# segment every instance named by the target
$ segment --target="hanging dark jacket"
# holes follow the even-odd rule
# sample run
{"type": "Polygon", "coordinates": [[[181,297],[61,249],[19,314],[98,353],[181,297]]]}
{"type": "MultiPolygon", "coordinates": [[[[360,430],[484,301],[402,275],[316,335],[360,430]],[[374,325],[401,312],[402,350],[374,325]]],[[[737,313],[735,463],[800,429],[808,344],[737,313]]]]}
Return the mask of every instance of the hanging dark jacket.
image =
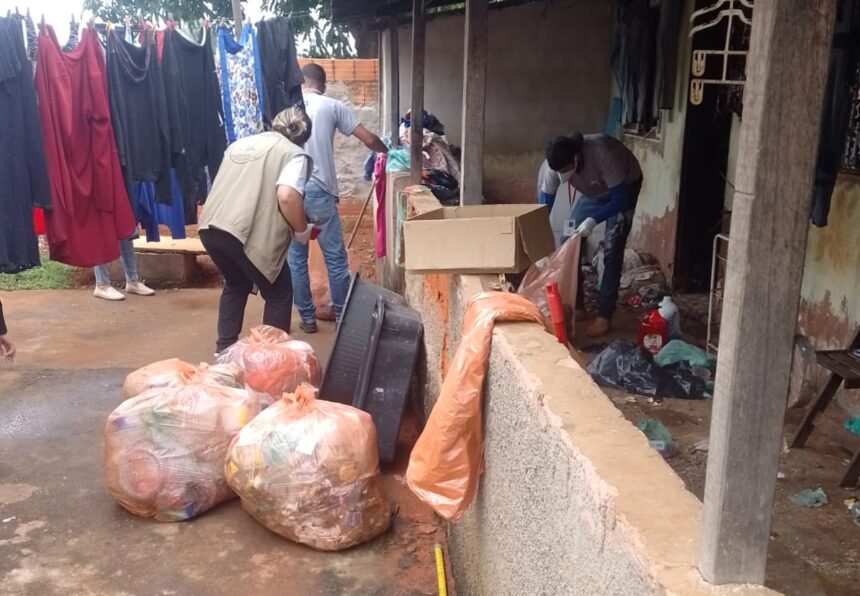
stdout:
{"type": "Polygon", "coordinates": [[[203,202],[208,191],[207,178],[214,179],[222,160],[227,145],[220,89],[217,77],[209,29],[205,28],[199,44],[189,40],[172,28],[164,32],[162,63],[175,165],[182,195],[185,201],[186,224],[197,223],[197,205],[203,202]]]}
{"type": "MultiPolygon", "coordinates": [[[[107,81],[111,115],[119,158],[129,198],[134,198],[134,181],[155,181],[156,201],[170,205],[172,197],[170,172],[171,166],[171,141],[166,99],[161,67],[157,59],[155,44],[151,36],[146,36],[143,47],[138,47],[124,40],[116,31],[108,32],[106,54],[107,81]]],[[[136,203],[132,201],[136,216],[140,217],[136,203]]]]}
{"type": "Polygon", "coordinates": [[[293,30],[290,21],[283,17],[263,20],[257,23],[257,36],[265,93],[263,108],[265,125],[270,128],[273,117],[285,109],[297,105],[303,105],[301,85],[305,82],[298,62],[293,30]]]}
{"type": "Polygon", "coordinates": [[[4,154],[0,164],[0,273],[13,273],[40,265],[38,244],[33,225],[33,207],[50,209],[52,204],[45,154],[38,115],[31,65],[28,59],[20,27],[20,21],[16,19],[0,18],[0,141],[4,154]]]}

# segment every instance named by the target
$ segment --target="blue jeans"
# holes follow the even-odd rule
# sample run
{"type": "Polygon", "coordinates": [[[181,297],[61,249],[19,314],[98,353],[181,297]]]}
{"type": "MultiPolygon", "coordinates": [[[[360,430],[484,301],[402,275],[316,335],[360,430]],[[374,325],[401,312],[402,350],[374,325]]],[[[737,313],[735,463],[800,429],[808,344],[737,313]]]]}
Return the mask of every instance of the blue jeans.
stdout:
{"type": "MultiPolygon", "coordinates": [[[[304,209],[308,222],[315,224],[321,230],[317,239],[324,257],[335,315],[339,319],[350,286],[350,276],[347,251],[344,244],[342,228],[337,209],[337,198],[323,190],[313,182],[309,182],[306,187],[304,198],[304,209]]],[[[289,245],[288,262],[292,277],[294,301],[303,322],[312,322],[316,320],[316,313],[311,293],[308,266],[308,245],[294,241],[289,245]]]]}
{"type": "MultiPolygon", "coordinates": [[[[606,231],[604,241],[604,271],[599,283],[599,289],[596,308],[598,316],[609,319],[614,314],[617,304],[627,239],[631,230],[635,208],[642,183],[640,179],[627,187],[631,198],[631,208],[606,220],[606,231]]],[[[605,202],[582,196],[572,210],[571,217],[577,226],[589,217],[593,217],[605,206],[605,202]]],[[[584,298],[584,276],[578,275],[577,307],[582,307],[584,298]]]]}
{"type": "MultiPolygon", "coordinates": [[[[139,281],[139,277],[134,252],[133,241],[129,239],[119,241],[120,251],[120,259],[127,283],[134,283],[139,281]]],[[[95,280],[97,286],[109,286],[111,283],[107,263],[94,267],[95,280]]]]}

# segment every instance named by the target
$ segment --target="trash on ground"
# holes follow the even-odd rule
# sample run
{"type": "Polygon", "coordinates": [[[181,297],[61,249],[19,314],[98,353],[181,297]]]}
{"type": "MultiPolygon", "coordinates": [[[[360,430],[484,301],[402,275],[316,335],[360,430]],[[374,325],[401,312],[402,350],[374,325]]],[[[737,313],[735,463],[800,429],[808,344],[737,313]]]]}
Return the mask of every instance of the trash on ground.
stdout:
{"type": "Polygon", "coordinates": [[[146,390],[174,386],[196,382],[238,388],[242,388],[242,371],[234,365],[210,365],[202,363],[198,366],[173,358],[156,362],[141,368],[129,374],[124,381],[122,392],[123,400],[138,395],[146,390]]]}
{"type": "Polygon", "coordinates": [[[649,397],[674,397],[699,399],[703,398],[705,390],[705,381],[693,374],[691,367],[683,362],[664,367],[657,366],[652,355],[642,348],[627,340],[620,339],[613,342],[589,364],[588,371],[598,384],[624,390],[628,392],[649,397]]]}
{"type": "Polygon", "coordinates": [[[637,428],[645,434],[649,441],[649,445],[667,459],[672,457],[678,453],[679,446],[674,440],[669,430],[659,420],[653,419],[642,419],[637,424],[637,428]]]}
{"type": "Polygon", "coordinates": [[[815,489],[806,489],[795,494],[790,497],[791,502],[799,506],[810,508],[817,508],[828,504],[828,497],[822,488],[819,487],[815,489]]]}
{"type": "Polygon", "coordinates": [[[860,503],[857,498],[853,497],[845,500],[844,502],[854,524],[860,527],[860,503]]]}
{"type": "Polygon", "coordinates": [[[264,411],[239,432],[229,450],[225,468],[228,483],[240,497],[244,509],[268,529],[286,538],[324,551],[341,550],[373,539],[389,528],[391,512],[379,470],[375,427],[369,414],[348,405],[317,399],[315,388],[303,383],[293,395],[286,395],[264,411]]]}
{"type": "Polygon", "coordinates": [[[786,474],[784,472],[780,471],[779,471],[777,475],[777,479],[780,480],[782,480],[786,478],[786,474]]]}
{"type": "Polygon", "coordinates": [[[682,335],[681,331],[679,310],[677,306],[673,301],[671,296],[668,295],[663,297],[659,305],[658,310],[662,318],[666,320],[670,339],[679,339],[682,335]]]}
{"type": "Polygon", "coordinates": [[[673,339],[666,344],[654,358],[654,362],[659,366],[663,367],[679,363],[686,363],[695,371],[696,368],[710,369],[716,365],[715,358],[703,350],[680,339],[673,339]]]}
{"type": "Polygon", "coordinates": [[[219,355],[218,360],[219,364],[235,364],[243,371],[245,387],[250,391],[263,394],[268,397],[268,403],[275,401],[285,394],[293,393],[301,384],[306,382],[316,387],[320,385],[322,374],[321,366],[312,347],[305,342],[293,339],[286,332],[270,326],[262,325],[252,329],[249,336],[242,339],[219,355]]]}
{"type": "Polygon", "coordinates": [[[467,307],[462,328],[463,336],[443,382],[439,397],[411,453],[406,476],[409,489],[447,521],[458,521],[474,499],[483,464],[482,395],[495,321],[531,321],[546,325],[539,308],[521,295],[493,292],[483,292],[472,298],[467,307]]]}
{"type": "Polygon", "coordinates": [[[860,435],[860,416],[858,416],[853,418],[845,420],[843,424],[844,428],[845,428],[853,434],[860,435]]]}
{"type": "Polygon", "coordinates": [[[189,519],[235,496],[227,484],[224,473],[224,462],[230,443],[238,431],[261,411],[260,398],[244,390],[196,382],[182,385],[150,389],[121,403],[109,416],[105,426],[105,464],[107,489],[121,505],[133,514],[165,521],[179,521],[189,519]]]}
{"type": "Polygon", "coordinates": [[[692,446],[689,450],[690,454],[697,453],[707,453],[709,450],[709,439],[705,439],[700,441],[699,441],[692,446]]]}

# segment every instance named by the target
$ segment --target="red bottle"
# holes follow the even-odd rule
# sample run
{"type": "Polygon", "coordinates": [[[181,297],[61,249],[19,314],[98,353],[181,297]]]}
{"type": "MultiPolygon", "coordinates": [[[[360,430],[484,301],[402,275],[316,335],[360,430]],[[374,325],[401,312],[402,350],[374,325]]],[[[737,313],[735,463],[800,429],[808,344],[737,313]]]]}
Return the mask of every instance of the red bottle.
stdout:
{"type": "Polygon", "coordinates": [[[639,345],[655,355],[668,343],[669,336],[668,325],[667,321],[662,317],[657,309],[653,309],[641,322],[639,327],[638,340],[639,345]]]}

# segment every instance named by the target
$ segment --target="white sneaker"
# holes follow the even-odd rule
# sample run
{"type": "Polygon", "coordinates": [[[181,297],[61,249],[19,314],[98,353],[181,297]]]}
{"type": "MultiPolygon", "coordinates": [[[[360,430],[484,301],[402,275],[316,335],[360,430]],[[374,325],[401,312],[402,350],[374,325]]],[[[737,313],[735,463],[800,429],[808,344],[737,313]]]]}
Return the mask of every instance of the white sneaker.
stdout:
{"type": "Polygon", "coordinates": [[[127,293],[135,294],[143,296],[151,296],[155,294],[155,291],[147,286],[143,283],[138,281],[139,282],[128,282],[125,289],[127,293]]]}
{"type": "Polygon", "coordinates": [[[97,286],[94,291],[94,295],[95,297],[111,301],[120,301],[125,299],[124,295],[112,286],[97,286]]]}

